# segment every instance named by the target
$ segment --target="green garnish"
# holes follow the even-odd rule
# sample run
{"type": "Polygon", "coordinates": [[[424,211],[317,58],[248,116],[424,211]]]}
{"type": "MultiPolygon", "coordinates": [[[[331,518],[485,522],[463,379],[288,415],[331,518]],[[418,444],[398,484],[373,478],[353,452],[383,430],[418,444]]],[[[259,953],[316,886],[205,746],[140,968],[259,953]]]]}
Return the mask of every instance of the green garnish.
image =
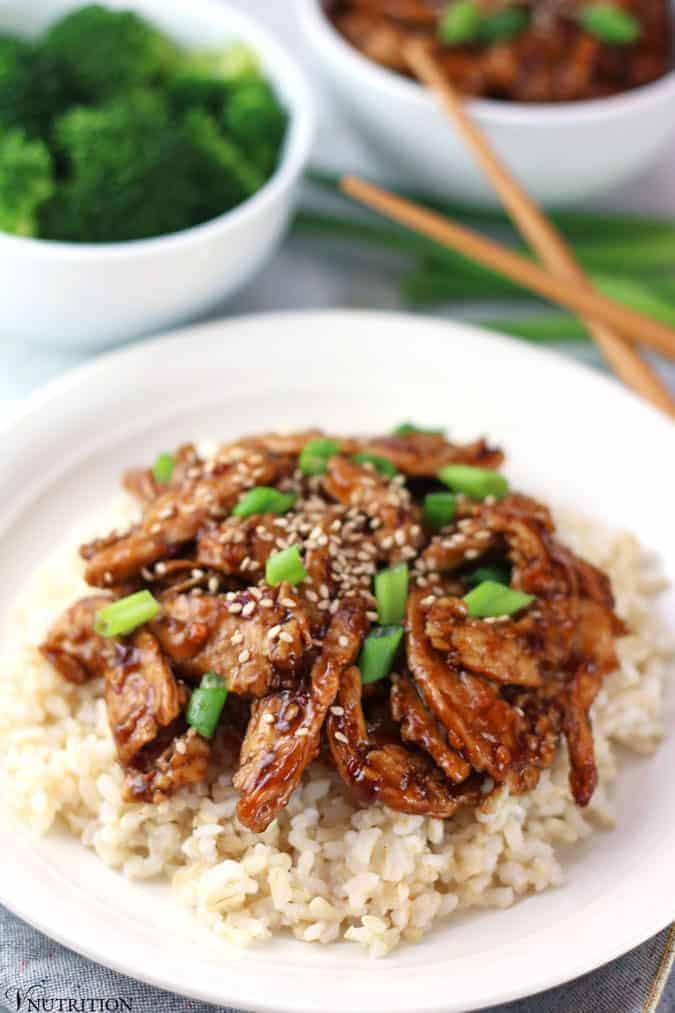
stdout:
{"type": "Polygon", "coordinates": [[[425,495],[423,507],[423,524],[428,530],[437,531],[451,523],[456,513],[456,498],[453,493],[435,492],[425,495]]]}
{"type": "Polygon", "coordinates": [[[270,556],[267,561],[265,575],[266,583],[271,586],[276,586],[285,581],[295,585],[305,579],[308,574],[303,565],[297,545],[293,545],[270,556]]]}
{"type": "Polygon", "coordinates": [[[506,478],[495,471],[466,465],[449,465],[439,470],[437,478],[455,492],[464,494],[475,500],[485,500],[489,495],[501,500],[509,493],[509,486],[506,478]]]}
{"type": "Polygon", "coordinates": [[[369,464],[373,466],[378,473],[386,477],[393,477],[398,473],[396,468],[390,460],[379,455],[368,452],[361,452],[353,455],[352,459],[359,464],[369,464]]]}
{"type": "Polygon", "coordinates": [[[486,581],[496,582],[508,586],[511,580],[511,576],[510,569],[505,565],[496,563],[494,564],[489,564],[479,567],[470,573],[465,575],[462,579],[471,587],[475,587],[486,581]]]}
{"type": "Polygon", "coordinates": [[[158,455],[153,465],[152,470],[153,475],[157,482],[164,484],[168,484],[172,477],[176,462],[173,456],[169,453],[164,452],[158,455]]]}
{"type": "Polygon", "coordinates": [[[480,31],[480,41],[486,44],[493,44],[510,40],[518,35],[528,27],[530,20],[530,13],[523,8],[511,7],[497,11],[484,17],[482,23],[480,31]]]}
{"type": "Polygon", "coordinates": [[[627,45],[633,43],[639,39],[642,33],[641,25],[638,19],[631,13],[609,3],[593,3],[583,8],[578,15],[578,21],[584,30],[606,44],[613,45],[627,45]]]}
{"type": "Polygon", "coordinates": [[[434,435],[445,436],[447,431],[443,428],[423,428],[411,422],[406,422],[397,426],[393,431],[393,435],[400,436],[415,434],[434,435]]]}
{"type": "Polygon", "coordinates": [[[284,493],[272,487],[260,486],[250,490],[243,495],[231,513],[235,516],[247,517],[254,514],[271,513],[280,515],[284,514],[294,506],[298,496],[294,493],[284,493]]]}
{"type": "Polygon", "coordinates": [[[400,623],[404,619],[408,592],[409,572],[407,563],[402,563],[379,572],[375,576],[374,585],[379,621],[384,626],[400,623]]]}
{"type": "Polygon", "coordinates": [[[215,673],[209,672],[204,675],[198,688],[192,692],[186,710],[186,719],[188,724],[206,738],[211,738],[214,734],[227,698],[228,690],[224,679],[215,673]]]}
{"type": "Polygon", "coordinates": [[[372,683],[388,676],[391,671],[404,631],[402,626],[381,626],[374,629],[365,639],[361,650],[357,664],[360,670],[363,685],[372,683]]]}
{"type": "Polygon", "coordinates": [[[339,453],[340,448],[338,443],[327,438],[318,438],[309,441],[302,450],[299,459],[299,467],[304,475],[318,475],[326,472],[330,458],[339,453]]]}
{"type": "Polygon", "coordinates": [[[113,602],[99,610],[96,614],[94,627],[97,634],[106,638],[127,635],[156,616],[160,610],[160,605],[148,590],[142,590],[113,602]]]}
{"type": "Polygon", "coordinates": [[[470,615],[475,618],[499,617],[504,615],[509,616],[518,612],[534,601],[534,596],[514,589],[492,580],[485,580],[466,595],[463,599],[467,606],[470,615]]]}
{"type": "Polygon", "coordinates": [[[479,37],[483,20],[483,15],[478,5],[471,0],[456,0],[446,7],[442,13],[438,27],[438,35],[441,41],[447,45],[461,45],[473,41],[479,37]]]}

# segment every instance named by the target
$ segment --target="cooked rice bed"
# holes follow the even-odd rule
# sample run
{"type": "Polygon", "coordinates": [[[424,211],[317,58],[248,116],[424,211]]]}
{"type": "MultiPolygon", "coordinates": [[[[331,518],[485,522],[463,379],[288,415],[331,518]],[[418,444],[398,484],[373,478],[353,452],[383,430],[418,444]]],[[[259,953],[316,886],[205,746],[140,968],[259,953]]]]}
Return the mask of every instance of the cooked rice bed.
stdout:
{"type": "MultiPolygon", "coordinates": [[[[304,941],[326,943],[342,938],[365,944],[373,955],[382,956],[403,940],[415,941],[454,912],[479,907],[506,908],[528,893],[560,884],[565,876],[555,850],[614,824],[608,788],[618,772],[613,746],[619,743],[646,754],[654,750],[663,732],[661,717],[663,685],[671,649],[651,602],[663,583],[631,535],[612,535],[603,526],[568,517],[558,519],[561,535],[572,548],[609,572],[620,612],[633,632],[617,644],[622,667],[606,680],[594,707],[594,735],[600,783],[589,807],[582,812],[571,799],[565,749],[530,794],[512,798],[503,790],[492,797],[485,812],[466,810],[450,821],[398,814],[379,805],[362,809],[348,797],[335,773],[315,763],[287,807],[262,835],[244,829],[234,816],[238,795],[227,772],[210,785],[187,790],[158,805],[122,802],[122,772],[116,761],[100,680],[80,688],[69,684],[42,659],[34,646],[64,605],[86,591],[75,549],[81,538],[74,538],[25,589],[13,623],[21,639],[5,669],[0,736],[6,743],[7,796],[11,805],[37,834],[62,824],[109,865],[133,879],[169,879],[178,895],[219,936],[239,946],[262,940],[285,928],[304,941]]],[[[108,520],[121,528],[137,508],[126,497],[108,520]]]]}

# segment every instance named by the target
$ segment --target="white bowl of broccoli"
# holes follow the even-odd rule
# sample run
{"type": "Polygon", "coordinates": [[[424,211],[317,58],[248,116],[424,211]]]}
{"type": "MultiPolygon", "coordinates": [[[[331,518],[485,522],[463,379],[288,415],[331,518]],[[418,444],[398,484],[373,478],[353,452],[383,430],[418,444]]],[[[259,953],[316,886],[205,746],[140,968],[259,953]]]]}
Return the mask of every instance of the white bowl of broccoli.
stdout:
{"type": "Polygon", "coordinates": [[[5,282],[0,311],[0,331],[6,339],[19,338],[60,346],[96,349],[193,319],[213,309],[255,274],[279,244],[292,212],[295,193],[311,148],[312,118],[308,89],[296,65],[262,28],[220,0],[168,4],[163,0],[105,0],[105,5],[82,5],[81,0],[0,1],[0,271],[5,282]]]}

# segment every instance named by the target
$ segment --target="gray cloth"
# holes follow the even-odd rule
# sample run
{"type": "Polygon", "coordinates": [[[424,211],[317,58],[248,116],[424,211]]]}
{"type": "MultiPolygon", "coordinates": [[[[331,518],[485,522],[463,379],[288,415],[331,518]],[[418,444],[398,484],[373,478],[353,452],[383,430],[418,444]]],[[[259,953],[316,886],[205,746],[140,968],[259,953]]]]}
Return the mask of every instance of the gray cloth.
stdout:
{"type": "MultiPolygon", "coordinates": [[[[150,1013],[213,1013],[214,1007],[173,995],[139,983],[80,957],[52,941],[0,907],[0,1013],[11,1013],[28,1008],[27,997],[45,1001],[37,1007],[47,1010],[69,1010],[76,1010],[107,1009],[101,1000],[111,999],[108,1009],[150,1013]],[[61,1005],[47,1000],[65,999],[61,1005]]],[[[649,998],[659,974],[666,966],[666,954],[675,941],[675,930],[666,930],[629,954],[574,982],[531,998],[493,1009],[490,1013],[658,1013],[673,1013],[675,1009],[675,980],[672,976],[660,999],[650,1003],[649,998]]],[[[324,1013],[331,1013],[327,1005],[324,1013]]]]}

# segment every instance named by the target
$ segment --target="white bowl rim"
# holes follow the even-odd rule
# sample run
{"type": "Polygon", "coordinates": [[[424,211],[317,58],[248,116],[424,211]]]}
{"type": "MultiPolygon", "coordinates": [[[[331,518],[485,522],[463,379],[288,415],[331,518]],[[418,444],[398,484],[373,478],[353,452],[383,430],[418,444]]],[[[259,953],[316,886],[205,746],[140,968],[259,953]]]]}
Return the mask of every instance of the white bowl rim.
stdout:
{"type": "MultiPolygon", "coordinates": [[[[544,125],[569,125],[582,121],[586,123],[616,117],[639,110],[644,103],[675,91],[675,64],[672,69],[653,82],[605,98],[532,104],[477,98],[470,99],[467,104],[477,119],[491,123],[538,127],[544,125]]],[[[333,27],[325,14],[323,0],[296,0],[297,8],[306,31],[332,48],[345,62],[349,62],[364,84],[387,88],[391,96],[422,108],[435,106],[435,101],[420,84],[372,61],[353,46],[333,27]]]]}
{"type": "MultiPolygon", "coordinates": [[[[296,97],[296,107],[289,111],[289,124],[281,159],[273,174],[255,194],[231,210],[193,227],[150,238],[114,242],[82,243],[17,236],[10,233],[0,233],[0,243],[14,248],[14,252],[30,252],[35,255],[51,257],[61,260],[105,260],[126,259],[153,253],[168,253],[177,248],[194,245],[229,227],[234,228],[266,210],[277,198],[302,173],[311,152],[315,125],[314,107],[306,78],[297,63],[260,23],[232,6],[225,0],[192,0],[186,9],[193,9],[197,6],[219,17],[244,39],[261,48],[268,63],[272,64],[282,80],[289,82],[296,97]]],[[[0,5],[0,28],[2,10],[0,5]]]]}

